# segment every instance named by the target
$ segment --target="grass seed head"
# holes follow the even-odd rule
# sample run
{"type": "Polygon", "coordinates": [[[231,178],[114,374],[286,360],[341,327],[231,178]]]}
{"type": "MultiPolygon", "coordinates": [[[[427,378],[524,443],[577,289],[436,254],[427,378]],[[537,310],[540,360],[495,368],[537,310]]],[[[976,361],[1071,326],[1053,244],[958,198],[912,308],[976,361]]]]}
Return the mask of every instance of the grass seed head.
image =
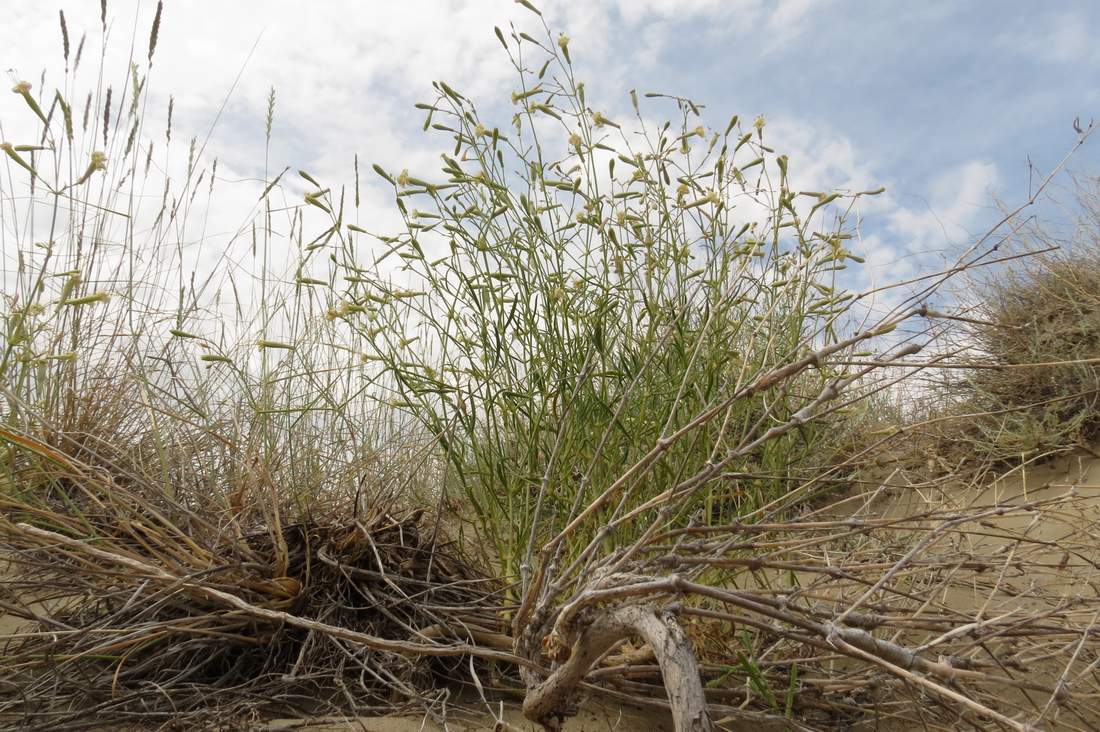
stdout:
{"type": "Polygon", "coordinates": [[[110,299],[110,294],[104,291],[100,291],[86,296],[65,300],[61,302],[62,305],[73,306],[81,306],[108,302],[110,299]]]}

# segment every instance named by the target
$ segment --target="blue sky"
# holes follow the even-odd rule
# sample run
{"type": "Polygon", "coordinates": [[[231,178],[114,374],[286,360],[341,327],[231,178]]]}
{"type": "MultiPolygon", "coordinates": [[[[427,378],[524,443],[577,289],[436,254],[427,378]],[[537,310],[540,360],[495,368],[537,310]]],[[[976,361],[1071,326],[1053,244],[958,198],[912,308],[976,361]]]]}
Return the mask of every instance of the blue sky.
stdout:
{"type": "MultiPolygon", "coordinates": [[[[736,53],[727,38],[686,28],[668,48],[668,61],[696,56],[702,63],[698,76],[678,70],[669,75],[696,95],[709,97],[717,109],[739,105],[775,116],[791,117],[855,140],[875,170],[914,195],[929,191],[933,181],[944,170],[967,160],[985,160],[996,164],[1008,195],[1026,189],[1026,157],[1044,169],[1057,162],[1074,138],[1070,122],[1078,115],[1087,120],[1100,108],[1100,53],[1088,29],[1100,29],[1100,4],[1088,2],[821,2],[802,19],[797,36],[774,44],[754,32],[738,37],[736,53]],[[686,39],[707,38],[702,47],[686,39]]],[[[1094,150],[1075,164],[1088,169],[1099,160],[1094,150]]]]}
{"type": "MultiPolygon", "coordinates": [[[[612,116],[629,114],[628,89],[680,93],[707,105],[706,122],[721,128],[732,113],[767,117],[770,144],[789,155],[806,188],[888,188],[888,193],[865,209],[860,246],[869,259],[868,278],[880,282],[911,275],[964,244],[993,217],[993,195],[1014,204],[1027,197],[1029,158],[1045,173],[1077,140],[1070,123],[1100,116],[1100,54],[1092,30],[1100,28],[1100,2],[933,2],[806,0],[548,0],[539,3],[552,30],[567,32],[580,77],[588,84],[590,104],[612,116]]],[[[220,194],[203,230],[216,251],[247,219],[263,181],[263,130],[267,91],[274,85],[278,100],[269,169],[303,168],[330,183],[350,182],[352,156],[393,169],[434,170],[446,140],[422,135],[412,102],[431,97],[430,81],[443,78],[506,122],[515,78],[492,31],[494,25],[534,30],[533,15],[510,0],[412,0],[389,2],[242,0],[220,3],[168,1],[152,75],[146,138],[161,141],[168,96],[175,96],[175,140],[204,139],[239,72],[240,76],[204,152],[207,160],[218,157],[220,194]]],[[[93,85],[101,44],[98,4],[9,0],[0,34],[0,65],[11,79],[35,82],[47,68],[47,89],[63,83],[57,9],[65,8],[74,45],[82,30],[88,30],[90,55],[75,86],[93,85]]],[[[105,68],[107,82],[124,83],[131,42],[142,60],[155,3],[111,0],[105,68]]],[[[0,94],[0,121],[5,139],[20,141],[21,99],[0,94]]],[[[380,186],[364,192],[374,220],[394,223],[392,197],[380,186]]],[[[1070,168],[1084,174],[1100,174],[1100,153],[1093,143],[1074,159],[1070,168]]],[[[173,154],[177,164],[187,147],[177,141],[173,154]]]]}

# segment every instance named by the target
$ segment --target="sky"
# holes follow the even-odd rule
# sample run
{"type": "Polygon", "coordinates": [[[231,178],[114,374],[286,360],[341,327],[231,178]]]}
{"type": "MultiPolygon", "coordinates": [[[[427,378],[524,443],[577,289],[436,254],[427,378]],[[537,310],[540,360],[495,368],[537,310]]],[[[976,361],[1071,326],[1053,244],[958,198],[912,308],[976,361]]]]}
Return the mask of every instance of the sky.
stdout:
{"type": "MultiPolygon", "coordinates": [[[[1100,2],[1067,0],[970,2],[875,0],[536,0],[553,33],[564,32],[591,105],[612,117],[629,115],[629,89],[681,94],[705,105],[704,119],[720,129],[734,112],[749,120],[764,115],[771,145],[788,156],[801,181],[817,190],[887,187],[887,193],[861,210],[859,251],[869,259],[865,277],[872,282],[892,281],[937,264],[973,239],[996,215],[995,199],[1016,205],[1079,139],[1072,122],[1100,117],[1100,50],[1090,29],[1100,28],[1100,2]]],[[[539,30],[538,18],[511,0],[441,0],[285,2],[281,0],[167,1],[150,79],[149,119],[165,118],[169,94],[174,97],[174,136],[178,141],[197,136],[206,159],[218,158],[220,197],[189,244],[212,252],[246,220],[266,177],[288,166],[338,184],[350,181],[353,155],[391,170],[435,170],[446,140],[421,133],[422,114],[411,105],[432,98],[431,82],[442,79],[507,124],[516,79],[492,27],[539,30]],[[277,92],[272,144],[265,162],[264,129],[270,88],[277,92]]],[[[11,80],[58,85],[64,71],[57,11],[64,8],[73,46],[85,30],[93,62],[104,47],[99,3],[7,0],[0,30],[0,66],[11,80]]],[[[105,65],[107,79],[124,80],[131,46],[143,60],[156,2],[108,1],[105,65]]],[[[376,179],[366,177],[364,196],[381,229],[396,222],[391,193],[376,179]]],[[[0,94],[0,132],[17,143],[23,102],[14,94],[0,94]]],[[[1086,176],[1100,174],[1100,152],[1090,142],[1070,162],[1070,169],[1086,176]]],[[[163,136],[155,122],[146,122],[150,140],[163,136]]],[[[84,75],[94,74],[98,64],[85,61],[84,75]]]]}

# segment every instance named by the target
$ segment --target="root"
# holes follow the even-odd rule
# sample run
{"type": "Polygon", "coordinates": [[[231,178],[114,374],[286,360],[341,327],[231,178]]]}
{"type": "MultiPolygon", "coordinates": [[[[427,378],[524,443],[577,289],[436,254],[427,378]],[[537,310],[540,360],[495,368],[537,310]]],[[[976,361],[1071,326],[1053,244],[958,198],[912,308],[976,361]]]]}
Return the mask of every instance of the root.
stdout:
{"type": "Polygon", "coordinates": [[[620,642],[634,636],[643,638],[652,649],[660,667],[672,712],[675,731],[680,732],[709,732],[712,728],[697,664],[690,640],[670,613],[659,614],[650,606],[631,605],[605,611],[581,632],[573,644],[569,658],[545,680],[530,690],[523,704],[523,710],[526,717],[550,730],[559,730],[563,719],[575,712],[577,686],[601,656],[620,642]]]}

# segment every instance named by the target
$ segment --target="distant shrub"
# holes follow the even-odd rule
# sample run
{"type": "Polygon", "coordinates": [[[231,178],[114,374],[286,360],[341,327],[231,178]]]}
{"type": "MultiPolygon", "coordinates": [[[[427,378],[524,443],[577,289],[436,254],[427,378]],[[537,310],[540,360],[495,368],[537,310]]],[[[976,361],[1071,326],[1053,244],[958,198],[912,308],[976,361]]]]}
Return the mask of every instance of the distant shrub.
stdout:
{"type": "MultiPolygon", "coordinates": [[[[973,308],[961,331],[963,342],[980,355],[980,368],[948,381],[948,391],[955,395],[945,413],[966,416],[940,434],[972,450],[973,456],[1000,462],[1034,458],[1045,453],[1085,445],[1100,439],[1100,351],[1100,214],[1087,190],[1080,191],[1081,210],[1075,240],[1055,250],[1022,259],[978,283],[969,296],[973,308]]],[[[1034,251],[1056,247],[1056,239],[1039,227],[1022,236],[1020,243],[1034,251]]]]}
{"type": "Polygon", "coordinates": [[[760,436],[809,406],[844,370],[822,360],[775,391],[727,401],[761,375],[842,339],[854,295],[843,290],[840,271],[862,260],[851,252],[848,212],[855,199],[882,191],[826,192],[797,190],[788,175],[788,159],[766,145],[765,119],[705,125],[698,105],[684,98],[653,94],[673,110],[672,120],[653,125],[631,91],[633,114],[613,121],[591,107],[571,65],[565,37],[540,43],[501,35],[518,76],[510,124],[495,125],[465,95],[440,82],[433,101],[420,105],[429,127],[448,137],[438,171],[374,171],[392,186],[406,230],[382,236],[373,262],[364,262],[350,236],[339,261],[351,286],[337,315],[360,333],[369,358],[384,365],[397,388],[392,405],[413,415],[438,439],[453,469],[454,488],[472,506],[479,532],[512,577],[531,559],[532,546],[551,538],[662,440],[662,459],[647,461],[626,491],[577,537],[577,549],[599,534],[610,545],[631,540],[654,522],[661,495],[731,450],[745,452],[726,473],[686,491],[685,515],[721,524],[768,503],[802,481],[801,467],[816,461],[838,430],[815,419],[761,441],[760,436]],[[688,428],[699,415],[725,403],[721,416],[688,428]]]}

